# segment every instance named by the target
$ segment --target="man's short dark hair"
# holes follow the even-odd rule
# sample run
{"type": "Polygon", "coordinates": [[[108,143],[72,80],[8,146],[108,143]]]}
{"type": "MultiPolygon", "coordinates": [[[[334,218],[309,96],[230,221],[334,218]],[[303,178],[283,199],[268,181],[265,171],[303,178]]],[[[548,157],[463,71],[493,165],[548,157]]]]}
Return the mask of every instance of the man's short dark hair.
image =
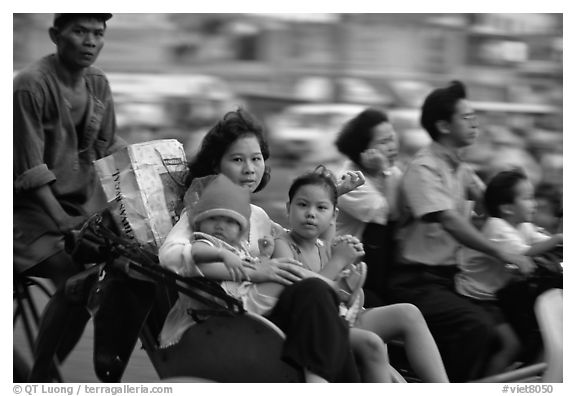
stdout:
{"type": "Polygon", "coordinates": [[[512,170],[503,171],[497,174],[488,182],[484,196],[484,203],[487,213],[492,217],[501,217],[500,206],[513,203],[516,197],[516,187],[520,181],[528,180],[527,176],[521,169],[514,169],[512,170]]]}
{"type": "Polygon", "coordinates": [[[459,81],[452,81],[449,86],[436,89],[427,96],[422,106],[421,117],[420,121],[422,126],[429,134],[433,140],[437,140],[440,135],[440,132],[435,124],[439,121],[450,121],[456,110],[456,105],[460,99],[466,99],[466,90],[464,84],[459,81]]]}
{"type": "Polygon", "coordinates": [[[53,25],[55,28],[62,29],[67,24],[74,19],[81,17],[92,17],[100,20],[105,23],[112,17],[112,13],[60,13],[58,14],[54,14],[53,25]]]}

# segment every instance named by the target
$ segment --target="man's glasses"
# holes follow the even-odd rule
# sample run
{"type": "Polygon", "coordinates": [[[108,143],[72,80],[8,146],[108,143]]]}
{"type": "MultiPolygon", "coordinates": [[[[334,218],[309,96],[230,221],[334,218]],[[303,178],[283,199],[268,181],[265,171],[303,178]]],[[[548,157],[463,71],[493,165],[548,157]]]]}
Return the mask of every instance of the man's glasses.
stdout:
{"type": "Polygon", "coordinates": [[[467,121],[471,122],[476,121],[479,119],[475,113],[468,113],[460,116],[461,119],[467,121]]]}

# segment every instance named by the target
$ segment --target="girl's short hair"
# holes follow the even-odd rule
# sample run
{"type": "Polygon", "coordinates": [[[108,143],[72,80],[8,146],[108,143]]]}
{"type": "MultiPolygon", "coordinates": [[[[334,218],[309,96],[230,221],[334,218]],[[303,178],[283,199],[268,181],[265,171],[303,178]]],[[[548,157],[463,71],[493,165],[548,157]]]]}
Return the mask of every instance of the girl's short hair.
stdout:
{"type": "Polygon", "coordinates": [[[361,153],[367,149],[373,137],[373,128],[378,125],[384,122],[389,122],[387,115],[382,111],[372,108],[368,108],[350,120],[344,125],[339,134],[335,143],[338,150],[362,169],[360,158],[361,153]]]}
{"type": "MultiPolygon", "coordinates": [[[[201,145],[200,149],[194,158],[189,163],[189,171],[185,184],[186,188],[190,185],[193,179],[214,174],[216,169],[225,153],[233,143],[242,137],[251,135],[255,136],[259,143],[263,158],[266,162],[270,155],[270,151],[263,126],[246,111],[240,108],[235,111],[228,112],[210,129],[203,139],[201,145]]],[[[266,165],[263,177],[255,192],[259,191],[265,187],[269,181],[270,177],[270,167],[266,165]]]]}
{"type": "Polygon", "coordinates": [[[500,206],[505,204],[509,204],[513,203],[516,197],[516,187],[521,181],[528,180],[527,175],[520,169],[503,171],[497,174],[488,182],[484,196],[484,203],[487,213],[492,217],[501,217],[500,206]]]}
{"type": "Polygon", "coordinates": [[[316,185],[324,187],[329,191],[331,201],[334,206],[336,206],[338,197],[336,179],[332,172],[323,165],[318,165],[313,171],[309,171],[298,177],[293,181],[289,189],[288,195],[289,197],[289,202],[292,202],[293,197],[301,187],[308,185],[316,185]]]}

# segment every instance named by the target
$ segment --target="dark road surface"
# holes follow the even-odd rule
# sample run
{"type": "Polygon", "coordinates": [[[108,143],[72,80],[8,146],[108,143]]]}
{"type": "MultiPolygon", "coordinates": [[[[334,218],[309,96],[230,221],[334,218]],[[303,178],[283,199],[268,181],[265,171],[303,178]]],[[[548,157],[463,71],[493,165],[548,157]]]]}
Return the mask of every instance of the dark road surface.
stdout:
{"type": "MultiPolygon", "coordinates": [[[[93,330],[92,321],[89,321],[82,337],[78,345],[61,367],[61,372],[64,382],[99,382],[94,372],[92,363],[93,339],[93,330]]],[[[140,347],[140,341],[138,341],[123,378],[123,382],[158,382],[159,379],[151,363],[146,354],[140,347]]],[[[22,326],[20,325],[14,328],[14,347],[21,353],[29,364],[31,360],[31,356],[22,326]]],[[[34,295],[35,300],[38,304],[39,308],[44,306],[47,300],[39,293],[35,292],[34,295]]]]}

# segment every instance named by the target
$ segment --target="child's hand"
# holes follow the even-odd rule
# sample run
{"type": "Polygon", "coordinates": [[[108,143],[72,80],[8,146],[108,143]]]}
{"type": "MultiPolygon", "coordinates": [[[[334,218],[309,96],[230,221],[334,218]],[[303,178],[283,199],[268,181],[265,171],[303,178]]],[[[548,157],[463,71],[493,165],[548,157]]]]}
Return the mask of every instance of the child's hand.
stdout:
{"type": "Polygon", "coordinates": [[[344,242],[351,244],[356,250],[362,254],[364,254],[363,247],[363,245],[357,237],[350,235],[341,235],[336,237],[332,240],[333,244],[344,242]]]}
{"type": "Polygon", "coordinates": [[[271,258],[272,254],[273,254],[275,245],[274,243],[274,239],[270,236],[263,236],[265,237],[259,239],[258,244],[261,258],[271,258]]]}
{"type": "Polygon", "coordinates": [[[365,183],[365,178],[361,171],[347,171],[342,177],[340,181],[338,182],[337,187],[338,194],[339,196],[347,193],[357,188],[365,183]]]}
{"type": "Polygon", "coordinates": [[[331,253],[333,258],[339,258],[343,260],[346,265],[352,263],[356,261],[364,255],[363,245],[358,239],[354,237],[349,235],[339,236],[335,238],[332,243],[331,253]]]}
{"type": "Polygon", "coordinates": [[[529,258],[527,256],[510,254],[503,252],[502,251],[500,259],[506,263],[507,268],[513,269],[518,271],[522,274],[526,276],[531,274],[536,268],[536,264],[529,258]]]}
{"type": "Polygon", "coordinates": [[[239,256],[232,252],[225,249],[221,249],[222,260],[224,264],[228,270],[231,276],[233,281],[238,282],[249,279],[248,275],[242,261],[239,256]]]}

